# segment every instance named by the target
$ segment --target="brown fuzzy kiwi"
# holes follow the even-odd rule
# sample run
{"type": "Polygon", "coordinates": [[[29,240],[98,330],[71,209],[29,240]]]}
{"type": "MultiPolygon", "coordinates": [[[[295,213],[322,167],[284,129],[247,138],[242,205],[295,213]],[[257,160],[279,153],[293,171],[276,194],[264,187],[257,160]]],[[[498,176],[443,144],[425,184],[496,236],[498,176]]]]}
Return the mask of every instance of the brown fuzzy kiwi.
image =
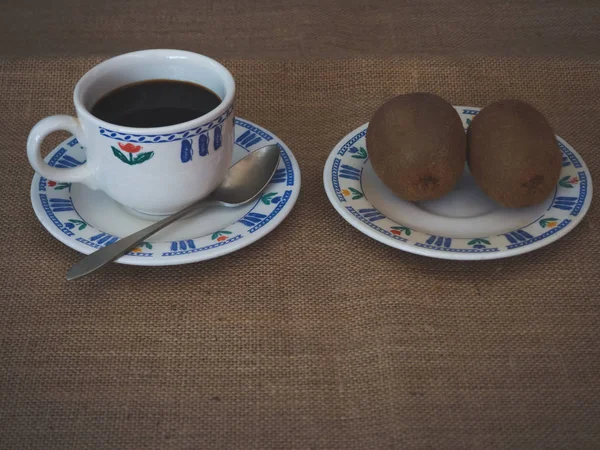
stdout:
{"type": "Polygon", "coordinates": [[[531,105],[519,100],[502,100],[493,103],[483,109],[473,120],[468,130],[468,162],[470,170],[477,184],[489,197],[506,207],[524,207],[541,203],[552,193],[559,178],[562,166],[562,156],[553,131],[545,117],[531,105]]]}
{"type": "Polygon", "coordinates": [[[374,113],[367,130],[366,141],[369,157],[375,172],[385,185],[399,197],[409,201],[429,200],[439,198],[452,190],[463,172],[466,159],[466,135],[459,115],[451,105],[439,96],[428,93],[414,93],[397,96],[387,101],[374,113]]]}

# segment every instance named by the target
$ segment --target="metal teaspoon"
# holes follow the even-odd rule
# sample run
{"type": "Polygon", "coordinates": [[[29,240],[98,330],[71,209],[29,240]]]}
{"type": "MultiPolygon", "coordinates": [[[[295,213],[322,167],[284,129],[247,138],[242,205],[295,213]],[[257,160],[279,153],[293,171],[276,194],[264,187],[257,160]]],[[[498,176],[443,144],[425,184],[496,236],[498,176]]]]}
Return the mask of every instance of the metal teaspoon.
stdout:
{"type": "Polygon", "coordinates": [[[252,201],[269,183],[278,165],[280,152],[277,145],[268,145],[250,153],[231,167],[222,183],[207,197],[139,231],[117,241],[88,255],[71,267],[66,276],[67,280],[73,280],[89,274],[110,262],[114,261],[146,239],[164,228],[170,224],[202,207],[221,205],[229,207],[236,207],[252,201]]]}

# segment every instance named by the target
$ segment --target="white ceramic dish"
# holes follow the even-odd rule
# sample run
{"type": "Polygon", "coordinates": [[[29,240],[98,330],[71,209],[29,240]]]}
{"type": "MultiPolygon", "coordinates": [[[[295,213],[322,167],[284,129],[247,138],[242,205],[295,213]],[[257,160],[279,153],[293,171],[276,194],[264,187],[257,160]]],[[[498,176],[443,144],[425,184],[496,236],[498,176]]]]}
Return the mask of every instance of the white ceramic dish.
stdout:
{"type": "MultiPolygon", "coordinates": [[[[281,150],[280,164],[272,181],[257,200],[247,205],[236,208],[217,207],[208,209],[193,217],[176,222],[155,235],[147,242],[120,258],[117,262],[134,265],[157,266],[190,263],[210,259],[236,251],[260,239],[277,227],[293,208],[300,190],[300,171],[295,158],[286,145],[270,132],[246,120],[236,119],[235,124],[236,137],[233,160],[237,162],[243,155],[267,144],[278,144],[281,150]]],[[[151,223],[146,217],[133,215],[121,205],[100,191],[95,191],[82,184],[58,183],[35,174],[31,188],[31,199],[34,210],[42,225],[56,238],[68,246],[84,254],[88,254],[123,237],[143,228],[151,223]]],[[[47,156],[46,161],[53,167],[73,167],[85,162],[85,152],[74,137],[61,144],[47,156]]]]}
{"type": "MultiPolygon", "coordinates": [[[[528,252],[549,244],[564,236],[580,222],[589,208],[592,197],[592,182],[590,173],[582,159],[572,147],[561,138],[557,137],[563,156],[563,166],[559,181],[553,194],[542,204],[526,208],[512,209],[504,208],[487,197],[475,184],[467,169],[454,191],[440,199],[424,202],[407,202],[396,197],[376,176],[368,159],[365,139],[368,123],[350,133],[337,144],[328,158],[324,171],[324,186],[329,199],[340,215],[358,230],[383,243],[405,251],[431,257],[460,260],[478,260],[508,257],[528,252]]],[[[466,128],[479,109],[474,107],[456,107],[466,128]]]]}

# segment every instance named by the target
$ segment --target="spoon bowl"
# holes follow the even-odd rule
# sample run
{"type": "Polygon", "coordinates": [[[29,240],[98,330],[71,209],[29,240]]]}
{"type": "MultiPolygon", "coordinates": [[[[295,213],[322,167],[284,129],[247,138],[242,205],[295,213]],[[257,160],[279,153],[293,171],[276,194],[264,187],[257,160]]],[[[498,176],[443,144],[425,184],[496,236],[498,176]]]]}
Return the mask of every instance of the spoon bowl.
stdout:
{"type": "Polygon", "coordinates": [[[222,183],[213,192],[209,197],[210,200],[225,206],[232,207],[239,206],[253,200],[266,186],[270,181],[279,163],[279,149],[277,145],[267,145],[247,155],[231,167],[222,183]]]}

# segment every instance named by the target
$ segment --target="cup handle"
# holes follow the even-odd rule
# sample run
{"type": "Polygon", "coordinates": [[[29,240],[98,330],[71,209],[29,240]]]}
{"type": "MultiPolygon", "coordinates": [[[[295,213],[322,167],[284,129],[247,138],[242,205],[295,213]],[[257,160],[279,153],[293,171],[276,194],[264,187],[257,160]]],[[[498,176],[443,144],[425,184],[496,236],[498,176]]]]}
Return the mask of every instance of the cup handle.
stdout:
{"type": "Polygon", "coordinates": [[[79,122],[76,118],[66,115],[53,115],[45,118],[38,122],[32,129],[29,135],[27,143],[27,153],[29,161],[34,170],[47,179],[59,182],[81,182],[86,184],[90,184],[92,175],[92,171],[87,162],[74,168],[57,168],[49,166],[43,159],[40,152],[40,146],[44,139],[51,133],[55,131],[65,130],[71,133],[79,140],[82,134],[82,129],[79,122]]]}

